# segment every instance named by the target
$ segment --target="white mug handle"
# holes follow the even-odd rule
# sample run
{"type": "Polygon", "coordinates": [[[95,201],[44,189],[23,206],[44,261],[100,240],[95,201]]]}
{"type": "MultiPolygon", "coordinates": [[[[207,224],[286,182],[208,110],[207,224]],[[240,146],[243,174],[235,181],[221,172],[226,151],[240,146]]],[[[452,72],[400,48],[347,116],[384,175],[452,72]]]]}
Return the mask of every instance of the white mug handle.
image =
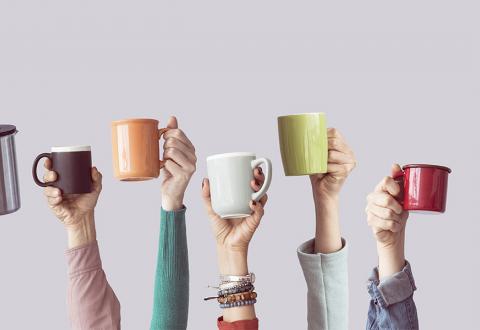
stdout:
{"type": "Polygon", "coordinates": [[[261,165],[265,165],[265,170],[264,172],[265,176],[265,180],[262,186],[258,192],[252,193],[252,199],[256,202],[258,202],[266,193],[269,188],[271,182],[272,170],[272,165],[270,160],[266,158],[259,158],[251,161],[252,170],[261,165]]]}

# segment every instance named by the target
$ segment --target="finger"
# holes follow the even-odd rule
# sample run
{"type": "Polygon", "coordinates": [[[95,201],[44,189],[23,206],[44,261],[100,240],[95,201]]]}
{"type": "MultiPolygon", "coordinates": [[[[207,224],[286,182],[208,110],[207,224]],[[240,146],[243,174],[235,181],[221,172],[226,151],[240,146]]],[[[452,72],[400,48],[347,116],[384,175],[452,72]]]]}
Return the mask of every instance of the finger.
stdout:
{"type": "Polygon", "coordinates": [[[387,176],[382,179],[382,181],[376,186],[375,191],[378,192],[386,192],[392,195],[393,196],[397,196],[400,192],[400,187],[398,183],[391,177],[387,176]]]}
{"type": "Polygon", "coordinates": [[[91,174],[92,179],[93,183],[93,187],[94,191],[100,192],[102,188],[102,181],[103,177],[96,167],[92,167],[91,174]]]}
{"type": "Polygon", "coordinates": [[[342,140],[343,138],[343,137],[339,130],[335,128],[327,128],[327,137],[330,138],[337,138],[342,140]]]}
{"type": "Polygon", "coordinates": [[[167,159],[164,164],[164,167],[171,175],[176,176],[183,174],[182,168],[175,162],[173,160],[169,159],[167,159]]]}
{"type": "Polygon", "coordinates": [[[403,208],[401,204],[391,195],[387,193],[383,192],[376,192],[369,194],[367,198],[368,202],[373,204],[384,208],[388,208],[392,210],[397,214],[402,214],[403,210],[403,208]]]}
{"type": "Polygon", "coordinates": [[[195,162],[197,161],[197,158],[195,154],[195,150],[186,145],[185,143],[180,140],[176,138],[171,137],[166,139],[164,144],[163,145],[164,150],[166,150],[169,148],[178,149],[184,153],[189,159],[190,161],[195,162]]]}
{"type": "Polygon", "coordinates": [[[402,169],[399,164],[393,164],[391,168],[391,177],[394,178],[403,173],[402,169]]]}
{"type": "Polygon", "coordinates": [[[263,171],[261,167],[257,167],[254,171],[254,177],[256,181],[260,184],[260,186],[262,185],[265,179],[265,177],[263,173],[263,171]]]}
{"type": "Polygon", "coordinates": [[[251,201],[250,203],[250,207],[253,212],[254,213],[250,216],[245,219],[247,220],[245,220],[249,228],[253,231],[257,229],[264,214],[264,210],[263,205],[259,202],[251,201]]]}
{"type": "Polygon", "coordinates": [[[170,116],[167,123],[167,128],[174,129],[178,128],[178,121],[176,117],[174,116],[170,116]]]}
{"type": "Polygon", "coordinates": [[[44,168],[48,170],[51,170],[52,168],[52,160],[51,162],[50,158],[45,158],[44,163],[44,168]]]}
{"type": "Polygon", "coordinates": [[[259,201],[260,205],[261,204],[264,208],[268,200],[268,196],[266,193],[259,201]]]}
{"type": "Polygon", "coordinates": [[[43,178],[45,183],[55,182],[57,179],[57,173],[53,171],[47,170],[44,174],[43,178]]]}
{"type": "Polygon", "coordinates": [[[355,159],[353,156],[353,154],[345,153],[335,150],[334,151],[333,149],[328,151],[328,163],[342,164],[346,164],[350,163],[354,164],[355,163],[355,159]]]}
{"type": "Polygon", "coordinates": [[[58,206],[62,201],[62,196],[59,196],[55,197],[48,197],[47,200],[49,206],[52,207],[58,206]]]}
{"type": "Polygon", "coordinates": [[[61,190],[58,188],[49,186],[44,189],[44,195],[48,198],[54,198],[60,196],[61,196],[61,190]]]}
{"type": "Polygon", "coordinates": [[[202,182],[202,197],[204,204],[205,207],[210,218],[216,218],[216,213],[215,213],[211,204],[210,186],[209,179],[205,178],[204,178],[202,182]]]}
{"type": "Polygon", "coordinates": [[[398,214],[391,209],[378,206],[378,205],[373,204],[369,204],[367,207],[367,213],[371,213],[376,216],[382,219],[387,220],[391,220],[399,222],[402,220],[401,215],[398,214]]]}
{"type": "Polygon", "coordinates": [[[195,149],[195,148],[193,144],[188,138],[182,130],[180,129],[174,128],[176,129],[171,129],[164,133],[164,138],[166,139],[171,138],[175,138],[181,141],[194,151],[195,149]]]}
{"type": "Polygon", "coordinates": [[[327,166],[327,173],[332,174],[339,177],[343,177],[344,178],[348,176],[350,172],[354,169],[355,165],[356,164],[340,164],[328,163],[327,166]]]}
{"type": "Polygon", "coordinates": [[[178,149],[173,148],[169,148],[164,151],[164,158],[168,160],[171,160],[177,164],[184,170],[188,172],[189,174],[193,174],[194,173],[196,169],[196,165],[194,161],[189,160],[189,159],[183,152],[178,149]]]}
{"type": "Polygon", "coordinates": [[[372,214],[371,213],[368,217],[367,221],[370,227],[379,228],[386,231],[396,232],[400,232],[402,230],[403,226],[401,222],[399,222],[387,219],[383,219],[376,216],[372,214]]]}

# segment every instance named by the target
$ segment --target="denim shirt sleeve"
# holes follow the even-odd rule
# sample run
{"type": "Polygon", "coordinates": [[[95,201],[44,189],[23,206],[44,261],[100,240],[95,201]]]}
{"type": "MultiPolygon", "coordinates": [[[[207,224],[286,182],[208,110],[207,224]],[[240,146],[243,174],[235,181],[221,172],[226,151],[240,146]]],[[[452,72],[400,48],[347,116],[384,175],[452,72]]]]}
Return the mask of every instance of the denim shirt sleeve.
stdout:
{"type": "Polygon", "coordinates": [[[413,294],[416,289],[410,265],[407,260],[405,267],[399,272],[379,282],[378,268],[374,269],[368,281],[367,288],[371,297],[368,315],[367,325],[366,330],[372,330],[388,329],[391,330],[419,330],[417,313],[415,304],[413,300],[413,294]]]}

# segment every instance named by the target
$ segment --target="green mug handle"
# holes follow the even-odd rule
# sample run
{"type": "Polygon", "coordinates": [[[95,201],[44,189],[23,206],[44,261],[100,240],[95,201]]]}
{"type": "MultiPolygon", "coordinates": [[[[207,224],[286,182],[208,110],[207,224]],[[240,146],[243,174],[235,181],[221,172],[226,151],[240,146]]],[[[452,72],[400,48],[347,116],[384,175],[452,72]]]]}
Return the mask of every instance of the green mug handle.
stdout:
{"type": "Polygon", "coordinates": [[[265,167],[264,174],[265,172],[265,180],[260,190],[252,194],[252,200],[256,202],[258,202],[266,193],[271,183],[272,175],[272,165],[270,160],[266,158],[259,158],[252,161],[251,164],[253,170],[257,167],[263,164],[265,167]]]}

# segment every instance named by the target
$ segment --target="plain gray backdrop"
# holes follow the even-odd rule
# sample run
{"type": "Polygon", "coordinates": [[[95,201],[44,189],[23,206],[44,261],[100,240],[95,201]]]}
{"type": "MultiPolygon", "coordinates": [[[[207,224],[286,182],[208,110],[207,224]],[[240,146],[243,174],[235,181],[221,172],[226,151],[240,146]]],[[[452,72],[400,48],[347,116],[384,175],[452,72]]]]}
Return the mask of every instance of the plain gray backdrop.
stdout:
{"type": "Polygon", "coordinates": [[[415,297],[422,329],[473,329],[477,328],[480,218],[478,214],[479,148],[480,60],[478,7],[469,1],[196,1],[69,1],[0,0],[0,122],[18,125],[17,150],[23,207],[17,213],[0,218],[0,329],[68,329],[66,298],[65,230],[48,209],[40,188],[34,185],[30,172],[34,157],[54,145],[92,144],[94,164],[104,173],[104,187],[96,212],[97,229],[104,269],[122,305],[122,325],[124,329],[147,329],[150,320],[159,226],[160,180],[125,184],[113,179],[111,155],[110,121],[130,117],[152,117],[164,123],[172,113],[198,149],[198,168],[186,194],[191,284],[189,330],[214,329],[219,310],[215,303],[201,300],[212,292],[206,285],[217,284],[217,266],[213,239],[200,197],[201,178],[206,175],[205,156],[218,152],[251,151],[273,160],[274,174],[264,219],[251,244],[249,263],[258,278],[259,302],[256,309],[263,329],[306,329],[306,287],[296,255],[297,246],[314,235],[313,206],[308,177],[284,177],[278,148],[276,118],[280,114],[318,111],[327,112],[329,126],[340,128],[358,157],[358,165],[344,187],[341,198],[342,233],[350,245],[350,329],[362,329],[365,324],[369,299],[365,282],[376,261],[375,244],[364,215],[365,197],[389,171],[392,163],[428,162],[452,167],[447,212],[439,216],[411,215],[407,231],[407,257],[411,261],[418,288],[415,297]]]}

